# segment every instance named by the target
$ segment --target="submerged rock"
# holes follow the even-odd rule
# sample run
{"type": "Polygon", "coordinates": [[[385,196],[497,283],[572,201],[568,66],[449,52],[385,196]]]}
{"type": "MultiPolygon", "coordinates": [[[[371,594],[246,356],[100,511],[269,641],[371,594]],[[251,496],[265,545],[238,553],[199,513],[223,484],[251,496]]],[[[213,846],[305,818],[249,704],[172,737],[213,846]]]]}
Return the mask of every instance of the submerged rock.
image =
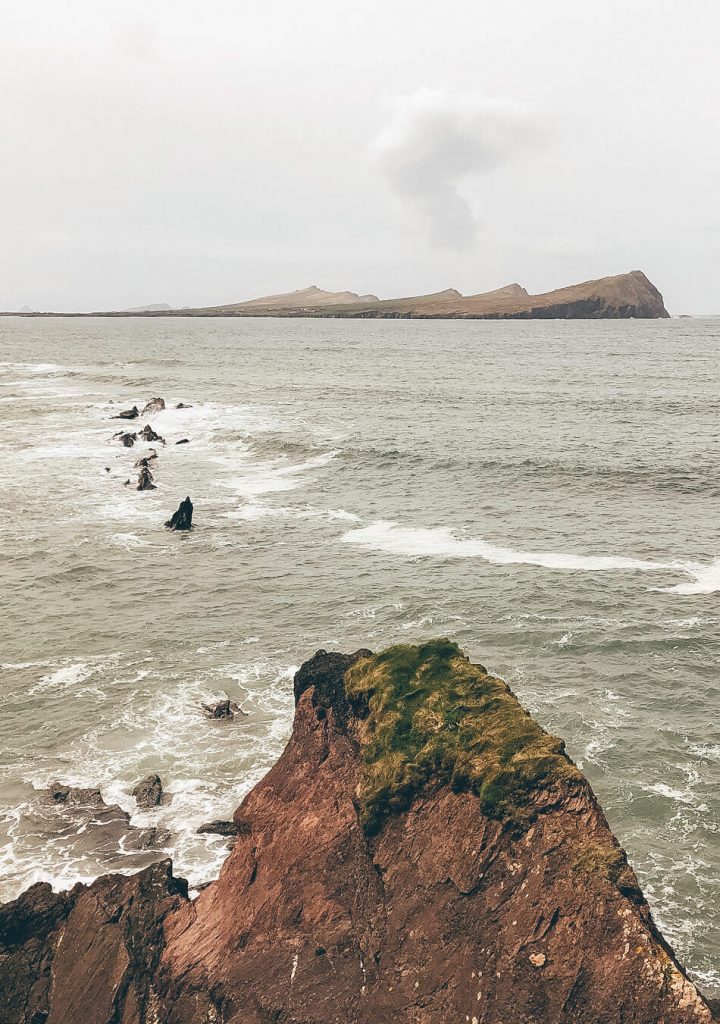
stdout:
{"type": "Polygon", "coordinates": [[[129,420],[137,418],[140,414],[137,406],[133,406],[132,408],[128,410],[122,411],[118,414],[111,418],[129,420]]]}
{"type": "Polygon", "coordinates": [[[154,479],[150,470],[146,465],[141,470],[138,479],[137,490],[142,491],[154,489],[157,489],[153,479],[154,479]]]}
{"type": "Polygon", "coordinates": [[[175,409],[184,409],[193,408],[193,406],[181,402],[176,405],[175,409]]]}
{"type": "Polygon", "coordinates": [[[176,445],[182,445],[190,443],[188,438],[184,438],[175,442],[176,445]]]}
{"type": "Polygon", "coordinates": [[[584,776],[566,755],[562,741],[545,733],[521,707],[505,683],[466,659],[454,644],[443,640],[391,648],[377,655],[317,653],[295,676],[296,711],[292,735],[280,759],[235,811],[236,842],[219,877],[191,903],[167,861],[130,877],[108,876],[58,896],[40,884],[0,910],[0,1002],[4,1023],[123,1024],[219,1022],[321,1024],[444,1024],[454,1021],[490,1024],[712,1024],[713,1013],[658,931],[637,881],[584,776]]]}
{"type": "Polygon", "coordinates": [[[141,414],[143,417],[164,411],[166,407],[164,399],[160,398],[153,398],[147,402],[143,409],[141,414]]]}
{"type": "Polygon", "coordinates": [[[159,806],[163,801],[164,792],[160,776],[156,774],[151,774],[139,782],[134,788],[132,792],[138,806],[145,809],[159,806]]]}
{"type": "Polygon", "coordinates": [[[192,526],[193,504],[188,496],[180,504],[176,512],[172,515],[171,519],[165,522],[165,527],[172,530],[183,531],[191,530],[192,526]]]}
{"type": "Polygon", "coordinates": [[[202,708],[210,718],[223,720],[222,719],[233,720],[236,714],[246,716],[246,712],[244,712],[236,702],[232,701],[229,698],[214,704],[201,704],[202,708]]]}

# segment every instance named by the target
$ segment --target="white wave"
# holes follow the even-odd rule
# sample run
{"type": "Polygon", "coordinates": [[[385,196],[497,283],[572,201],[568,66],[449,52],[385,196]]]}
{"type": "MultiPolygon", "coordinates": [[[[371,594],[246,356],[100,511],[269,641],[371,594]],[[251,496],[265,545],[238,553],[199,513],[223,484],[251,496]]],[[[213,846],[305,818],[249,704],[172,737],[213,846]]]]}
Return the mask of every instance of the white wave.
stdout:
{"type": "Polygon", "coordinates": [[[708,566],[703,566],[689,562],[685,570],[696,578],[691,581],[682,583],[666,588],[662,588],[661,592],[682,595],[712,594],[720,591],[720,558],[708,566]]]}
{"type": "Polygon", "coordinates": [[[303,474],[326,466],[338,455],[338,451],[330,451],[301,463],[288,465],[278,462],[250,463],[242,467],[243,475],[218,481],[218,485],[234,490],[239,496],[249,499],[265,494],[292,490],[301,485],[303,474]]]}
{"type": "Polygon", "coordinates": [[[113,544],[127,551],[136,550],[140,548],[149,546],[149,542],[144,540],[135,534],[131,533],[117,533],[112,536],[111,540],[113,544]]]}
{"type": "Polygon", "coordinates": [[[658,783],[640,787],[647,791],[652,792],[672,800],[687,804],[691,804],[695,802],[694,795],[690,792],[686,792],[669,786],[663,783],[658,783]]]}
{"type": "Polygon", "coordinates": [[[528,564],[550,569],[594,572],[595,571],[630,570],[652,571],[678,567],[669,564],[621,556],[602,556],[547,552],[541,553],[519,551],[490,544],[479,538],[459,538],[448,528],[429,529],[400,527],[394,522],[380,520],[366,527],[349,531],[340,539],[346,543],[357,544],[367,549],[412,556],[436,556],[456,558],[479,558],[495,564],[528,564]]]}
{"type": "Polygon", "coordinates": [[[265,505],[251,502],[244,506],[224,513],[224,518],[252,521],[265,518],[284,517],[306,519],[310,518],[327,519],[331,521],[341,520],[355,522],[360,522],[361,518],[356,514],[340,509],[318,509],[311,506],[294,507],[265,505]]]}

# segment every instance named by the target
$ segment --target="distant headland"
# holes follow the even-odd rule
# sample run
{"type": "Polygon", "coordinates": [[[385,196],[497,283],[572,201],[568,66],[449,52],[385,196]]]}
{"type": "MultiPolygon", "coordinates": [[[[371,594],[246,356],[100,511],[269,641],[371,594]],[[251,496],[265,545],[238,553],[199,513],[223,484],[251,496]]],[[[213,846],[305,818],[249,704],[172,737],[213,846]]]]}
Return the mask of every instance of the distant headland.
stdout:
{"type": "Polygon", "coordinates": [[[344,318],[435,319],[652,319],[669,317],[662,295],[641,270],[580,283],[533,296],[517,282],[492,291],[466,296],[452,288],[431,294],[383,300],[372,294],[361,295],[351,291],[329,292],[314,286],[287,293],[266,296],[247,301],[216,306],[172,308],[165,304],[114,311],[101,311],[90,313],[39,313],[23,311],[14,315],[33,316],[151,316],[344,318]]]}

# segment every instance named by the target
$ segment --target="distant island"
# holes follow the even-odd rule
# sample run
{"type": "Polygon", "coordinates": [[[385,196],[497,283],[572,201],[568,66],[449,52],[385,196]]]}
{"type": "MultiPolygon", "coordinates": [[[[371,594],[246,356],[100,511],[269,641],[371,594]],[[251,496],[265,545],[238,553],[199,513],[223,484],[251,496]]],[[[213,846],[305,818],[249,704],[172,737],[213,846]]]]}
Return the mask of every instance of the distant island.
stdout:
{"type": "Polygon", "coordinates": [[[372,294],[361,295],[351,291],[331,292],[312,286],[292,292],[266,296],[247,301],[217,306],[173,309],[164,304],[114,311],[63,314],[22,312],[18,315],[71,316],[182,316],[217,317],[388,318],[425,319],[652,319],[669,317],[661,294],[640,270],[585,282],[533,296],[517,282],[492,291],[466,296],[452,288],[431,294],[383,300],[372,294]]]}

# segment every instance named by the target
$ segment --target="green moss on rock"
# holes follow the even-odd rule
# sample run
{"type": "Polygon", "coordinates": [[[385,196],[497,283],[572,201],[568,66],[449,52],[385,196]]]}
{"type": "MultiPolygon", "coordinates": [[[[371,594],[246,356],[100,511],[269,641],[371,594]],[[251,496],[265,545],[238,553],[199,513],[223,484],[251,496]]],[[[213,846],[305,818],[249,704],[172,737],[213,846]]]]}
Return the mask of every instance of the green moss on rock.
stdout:
{"type": "Polygon", "coordinates": [[[369,835],[378,832],[389,815],[407,809],[417,794],[447,783],[457,790],[470,790],[478,795],[484,812],[515,829],[527,828],[535,817],[537,793],[559,783],[577,784],[584,778],[565,754],[563,741],[544,732],[525,711],[504,682],[487,674],[481,665],[472,665],[452,641],[441,639],[418,646],[396,645],[377,655],[360,659],[345,674],[347,698],[366,713],[361,730],[363,766],[359,792],[362,825],[369,835]]]}

